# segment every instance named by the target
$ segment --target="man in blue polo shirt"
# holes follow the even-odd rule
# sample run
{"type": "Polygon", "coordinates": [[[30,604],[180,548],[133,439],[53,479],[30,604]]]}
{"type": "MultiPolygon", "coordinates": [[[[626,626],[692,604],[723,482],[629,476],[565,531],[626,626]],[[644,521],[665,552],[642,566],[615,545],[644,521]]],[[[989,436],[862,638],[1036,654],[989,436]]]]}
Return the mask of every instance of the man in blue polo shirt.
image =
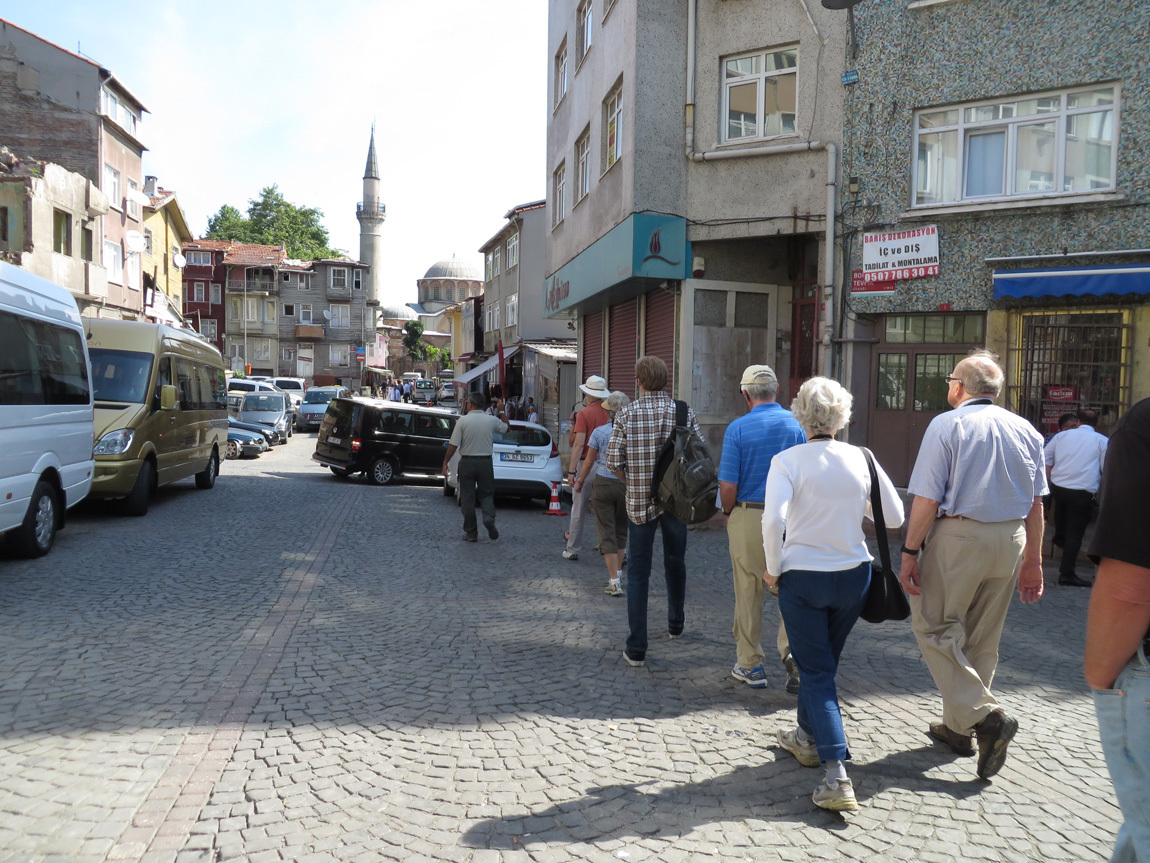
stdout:
{"type": "MultiPolygon", "coordinates": [[[[790,412],[777,403],[778,381],[772,369],[765,365],[751,365],[743,373],[739,387],[750,412],[729,424],[725,433],[719,470],[720,492],[723,512],[728,516],[728,540],[733,572],[735,607],[733,630],[738,658],[731,675],[757,689],[768,685],[761,639],[765,560],[762,536],[762,516],[766,480],[772,458],[784,449],[806,442],[805,434],[790,412]]],[[[788,638],[780,616],[777,647],[787,673],[786,692],[797,695],[799,687],[798,669],[790,655],[788,638]]]]}

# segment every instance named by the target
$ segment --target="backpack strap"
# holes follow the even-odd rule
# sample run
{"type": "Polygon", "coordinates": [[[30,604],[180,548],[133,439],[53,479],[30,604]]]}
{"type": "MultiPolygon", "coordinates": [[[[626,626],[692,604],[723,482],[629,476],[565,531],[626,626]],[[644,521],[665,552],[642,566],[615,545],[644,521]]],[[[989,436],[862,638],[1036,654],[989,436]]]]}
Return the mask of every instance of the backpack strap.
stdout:
{"type": "Polygon", "coordinates": [[[686,402],[681,400],[675,400],[674,402],[676,409],[676,417],[675,421],[677,426],[683,427],[687,427],[688,410],[688,406],[686,402]]]}

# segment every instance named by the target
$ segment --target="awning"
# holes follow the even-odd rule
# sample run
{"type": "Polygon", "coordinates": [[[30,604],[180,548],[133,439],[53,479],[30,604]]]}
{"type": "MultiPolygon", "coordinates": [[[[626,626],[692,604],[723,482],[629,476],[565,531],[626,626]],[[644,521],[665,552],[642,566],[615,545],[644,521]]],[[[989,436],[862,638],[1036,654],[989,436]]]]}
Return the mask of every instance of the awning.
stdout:
{"type": "MultiPolygon", "coordinates": [[[[474,368],[455,376],[454,381],[458,384],[467,383],[497,366],[499,361],[498,355],[496,354],[474,368]]],[[[518,351],[519,346],[515,345],[504,349],[504,359],[509,358],[518,351]]]]}
{"type": "Polygon", "coordinates": [[[393,372],[391,370],[387,369],[369,366],[364,367],[368,371],[387,376],[393,376],[393,372]]]}
{"type": "Polygon", "coordinates": [[[993,275],[995,298],[1011,297],[1084,296],[1150,294],[1150,263],[1083,267],[996,270],[993,275]]]}
{"type": "Polygon", "coordinates": [[[549,356],[559,361],[566,361],[575,362],[578,358],[577,350],[574,346],[568,347],[550,344],[541,344],[525,343],[524,346],[539,353],[549,356]]]}

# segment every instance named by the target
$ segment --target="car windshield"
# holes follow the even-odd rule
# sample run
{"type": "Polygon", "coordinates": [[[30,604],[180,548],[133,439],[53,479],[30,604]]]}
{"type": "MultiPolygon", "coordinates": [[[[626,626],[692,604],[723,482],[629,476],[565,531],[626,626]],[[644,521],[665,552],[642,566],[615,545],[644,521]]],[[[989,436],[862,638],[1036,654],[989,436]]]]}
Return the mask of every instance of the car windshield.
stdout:
{"type": "Polygon", "coordinates": [[[551,442],[550,436],[545,430],[528,427],[512,425],[507,433],[494,435],[494,442],[511,445],[527,447],[541,447],[550,446],[551,442]]]}
{"type": "Polygon", "coordinates": [[[243,411],[280,411],[284,410],[284,396],[281,394],[267,393],[254,393],[244,398],[243,407],[243,411]]]}
{"type": "Polygon", "coordinates": [[[95,401],[114,402],[144,403],[148,396],[148,386],[151,375],[153,355],[146,353],[93,348],[90,352],[92,368],[92,379],[95,401]]]}
{"type": "Polygon", "coordinates": [[[324,404],[329,402],[336,394],[332,391],[325,391],[312,389],[305,392],[303,398],[304,404],[324,404]]]}

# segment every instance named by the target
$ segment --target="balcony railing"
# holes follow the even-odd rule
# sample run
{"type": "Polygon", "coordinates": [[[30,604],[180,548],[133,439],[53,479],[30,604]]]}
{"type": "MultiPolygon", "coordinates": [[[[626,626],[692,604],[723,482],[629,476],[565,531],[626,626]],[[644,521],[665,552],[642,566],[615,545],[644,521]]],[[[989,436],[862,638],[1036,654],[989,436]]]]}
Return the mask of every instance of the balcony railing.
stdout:
{"type": "Polygon", "coordinates": [[[246,291],[250,293],[268,293],[276,291],[276,281],[273,279],[240,279],[236,280],[230,279],[227,282],[227,290],[230,292],[239,292],[246,291]]]}
{"type": "Polygon", "coordinates": [[[357,205],[357,215],[364,214],[382,217],[386,217],[386,206],[378,202],[359,202],[357,205]]]}

